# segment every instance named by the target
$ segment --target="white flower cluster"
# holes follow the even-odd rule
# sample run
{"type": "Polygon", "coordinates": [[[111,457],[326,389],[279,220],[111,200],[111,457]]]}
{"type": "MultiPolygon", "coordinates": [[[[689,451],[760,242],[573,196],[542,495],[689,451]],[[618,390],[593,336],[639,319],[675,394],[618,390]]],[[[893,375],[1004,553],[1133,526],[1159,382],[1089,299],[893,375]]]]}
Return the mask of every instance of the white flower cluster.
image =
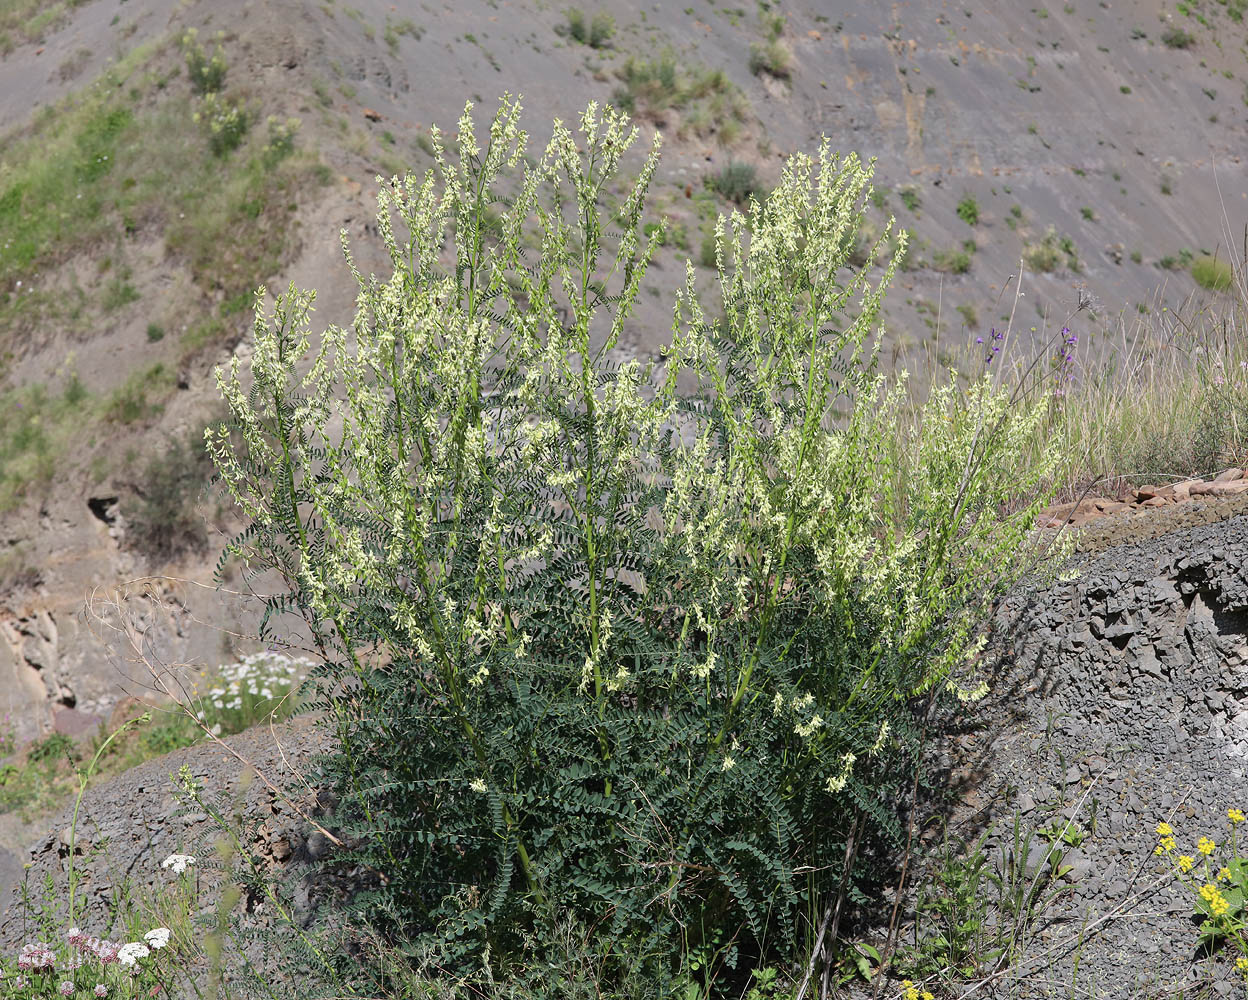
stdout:
{"type": "Polygon", "coordinates": [[[174,874],[181,874],[186,871],[187,867],[195,865],[196,861],[195,857],[188,855],[175,853],[168,856],[161,864],[162,869],[171,869],[174,874]]]}
{"type": "Polygon", "coordinates": [[[306,657],[289,657],[279,652],[267,650],[246,656],[236,662],[222,667],[220,671],[220,683],[207,691],[211,705],[218,710],[242,710],[244,695],[268,699],[284,695],[314,664],[306,657]]]}

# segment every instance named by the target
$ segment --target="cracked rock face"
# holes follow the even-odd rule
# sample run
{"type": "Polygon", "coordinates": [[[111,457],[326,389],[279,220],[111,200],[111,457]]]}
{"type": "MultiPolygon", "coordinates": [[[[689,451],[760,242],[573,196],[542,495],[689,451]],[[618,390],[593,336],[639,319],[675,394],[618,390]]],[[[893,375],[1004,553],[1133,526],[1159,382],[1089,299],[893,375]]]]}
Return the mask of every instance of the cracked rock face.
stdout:
{"type": "Polygon", "coordinates": [[[990,648],[998,665],[991,697],[966,720],[980,728],[980,756],[956,750],[948,756],[952,768],[976,773],[982,800],[989,789],[997,795],[988,807],[989,845],[999,859],[1007,855],[1015,815],[1031,830],[1073,817],[1084,837],[1075,850],[1068,844],[1061,864],[1071,866],[1063,892],[1000,994],[1027,997],[1036,985],[1069,986],[1078,961],[1078,981],[1098,996],[1115,996],[1113,984],[1151,982],[1186,989],[1209,977],[1223,990],[1231,975],[1226,965],[1196,960],[1191,900],[1153,855],[1156,823],[1166,820],[1175,828],[1180,853],[1197,855],[1194,844],[1202,834],[1225,840],[1227,807],[1248,803],[1248,515],[1241,514],[1076,557],[1069,573],[1048,590],[1017,593],[1000,607],[990,648]]]}

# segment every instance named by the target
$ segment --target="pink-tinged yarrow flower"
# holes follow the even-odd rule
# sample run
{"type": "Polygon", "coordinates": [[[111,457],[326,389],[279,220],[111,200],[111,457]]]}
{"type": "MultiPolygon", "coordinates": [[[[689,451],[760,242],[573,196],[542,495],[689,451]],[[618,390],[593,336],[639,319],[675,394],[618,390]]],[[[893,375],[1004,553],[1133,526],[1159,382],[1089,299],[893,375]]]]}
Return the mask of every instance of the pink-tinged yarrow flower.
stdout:
{"type": "Polygon", "coordinates": [[[108,995],[108,990],[107,986],[101,983],[96,985],[94,989],[94,995],[99,998],[106,998],[108,995]]]}
{"type": "Polygon", "coordinates": [[[75,984],[71,981],[64,981],[59,984],[59,991],[62,996],[67,997],[72,997],[75,991],[75,984]]]}
{"type": "Polygon", "coordinates": [[[40,971],[53,969],[55,964],[55,954],[45,943],[29,943],[22,948],[17,961],[18,968],[24,971],[40,971]]]}

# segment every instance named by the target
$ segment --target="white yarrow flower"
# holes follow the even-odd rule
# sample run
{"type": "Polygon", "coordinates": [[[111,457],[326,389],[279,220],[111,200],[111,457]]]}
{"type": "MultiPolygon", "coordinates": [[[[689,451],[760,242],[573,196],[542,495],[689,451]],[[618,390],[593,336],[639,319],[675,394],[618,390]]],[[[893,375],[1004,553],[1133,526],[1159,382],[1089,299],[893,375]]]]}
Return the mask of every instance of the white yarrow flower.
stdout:
{"type": "Polygon", "coordinates": [[[196,864],[196,859],[192,856],[175,853],[170,855],[162,862],[161,867],[165,869],[170,869],[176,874],[181,874],[190,866],[196,864]]]}
{"type": "Polygon", "coordinates": [[[134,965],[139,960],[147,957],[151,954],[149,949],[144,943],[132,942],[124,945],[120,948],[117,955],[118,961],[121,965],[129,967],[134,965]]]}
{"type": "Polygon", "coordinates": [[[164,948],[168,944],[171,933],[169,929],[164,927],[159,927],[151,930],[144,935],[144,939],[151,948],[158,950],[164,948]]]}

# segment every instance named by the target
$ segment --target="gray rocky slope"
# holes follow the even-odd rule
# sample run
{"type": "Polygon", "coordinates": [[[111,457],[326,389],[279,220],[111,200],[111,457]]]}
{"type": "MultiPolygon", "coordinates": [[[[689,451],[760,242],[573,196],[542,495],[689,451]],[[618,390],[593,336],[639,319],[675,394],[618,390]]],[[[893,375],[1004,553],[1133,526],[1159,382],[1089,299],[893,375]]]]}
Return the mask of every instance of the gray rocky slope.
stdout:
{"type": "MultiPolygon", "coordinates": [[[[956,815],[968,838],[988,828],[987,847],[996,864],[1008,868],[1015,816],[1031,831],[1074,823],[1076,845],[1062,845],[1063,890],[1025,938],[1022,958],[1006,974],[975,987],[975,994],[1011,996],[1194,996],[1243,989],[1224,962],[1211,965],[1197,956],[1193,898],[1154,854],[1159,821],[1172,824],[1178,843],[1175,853],[1201,857],[1194,844],[1206,834],[1225,847],[1228,808],[1248,804],[1248,515],[1210,504],[1189,511],[1188,524],[1150,538],[1150,516],[1136,516],[1143,538],[1125,542],[1126,524],[1106,533],[1109,547],[1077,556],[1054,586],[1042,591],[1020,592],[1001,605],[991,649],[993,695],[964,718],[940,761],[962,784],[956,815]]],[[[1047,843],[1037,838],[1024,864],[1030,876],[1049,851],[1047,843]]]]}

